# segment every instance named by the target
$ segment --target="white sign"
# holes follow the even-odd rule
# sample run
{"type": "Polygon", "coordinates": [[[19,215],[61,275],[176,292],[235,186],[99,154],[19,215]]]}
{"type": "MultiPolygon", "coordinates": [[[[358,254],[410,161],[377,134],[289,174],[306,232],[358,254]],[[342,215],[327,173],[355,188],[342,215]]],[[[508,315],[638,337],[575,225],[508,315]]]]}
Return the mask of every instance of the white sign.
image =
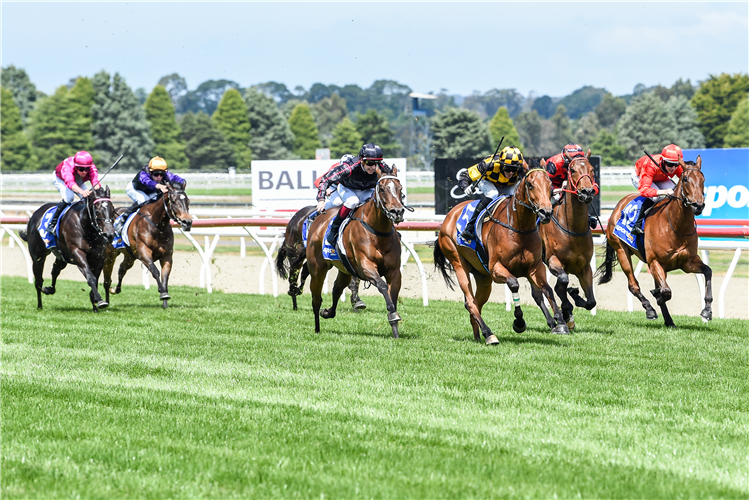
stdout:
{"type": "MultiPolygon", "coordinates": [[[[254,206],[261,209],[274,211],[283,210],[295,211],[304,207],[317,204],[316,199],[318,191],[313,182],[328,171],[333,165],[337,164],[338,160],[281,160],[275,161],[259,160],[252,162],[251,168],[252,174],[252,201],[254,206]]],[[[407,191],[406,178],[406,158],[388,158],[383,160],[391,167],[395,166],[398,170],[397,176],[402,185],[404,195],[407,191]]]]}

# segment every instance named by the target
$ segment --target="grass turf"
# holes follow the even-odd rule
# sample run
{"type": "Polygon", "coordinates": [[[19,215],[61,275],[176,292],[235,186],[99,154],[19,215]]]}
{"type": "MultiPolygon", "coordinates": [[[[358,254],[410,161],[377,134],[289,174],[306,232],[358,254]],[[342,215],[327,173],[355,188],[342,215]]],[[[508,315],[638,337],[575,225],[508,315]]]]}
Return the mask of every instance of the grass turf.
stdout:
{"type": "Polygon", "coordinates": [[[647,323],[643,315],[600,311],[596,317],[580,311],[577,332],[570,336],[550,335],[537,308],[525,308],[529,331],[517,335],[510,330],[511,316],[501,305],[488,304],[484,315],[502,341],[495,348],[475,343],[462,303],[432,301],[427,309],[414,299],[400,302],[402,339],[391,339],[383,300],[372,298],[366,311],[356,314],[344,303],[335,319],[322,320],[322,334],[314,334],[309,294],[300,298],[300,311],[292,312],[290,298],[215,293],[175,286],[170,309],[162,310],[155,291],[126,286],[107,311],[93,315],[81,283],[62,281],[42,312],[36,310],[34,288],[23,278],[2,277],[2,496],[7,497],[255,497],[349,498],[640,497],[679,498],[749,497],[747,478],[747,322],[721,319],[705,325],[698,318],[676,317],[677,330],[663,329],[661,320],[647,323]]]}

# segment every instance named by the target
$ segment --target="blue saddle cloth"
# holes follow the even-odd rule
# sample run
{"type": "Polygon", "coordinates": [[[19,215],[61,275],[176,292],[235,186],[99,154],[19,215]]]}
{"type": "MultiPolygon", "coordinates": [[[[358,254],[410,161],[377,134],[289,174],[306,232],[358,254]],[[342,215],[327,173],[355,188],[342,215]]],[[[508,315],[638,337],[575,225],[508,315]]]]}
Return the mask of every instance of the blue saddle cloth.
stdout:
{"type": "Polygon", "coordinates": [[[72,204],[69,204],[63,211],[58,219],[58,223],[54,229],[54,234],[47,231],[46,229],[50,220],[51,220],[57,207],[51,207],[43,214],[38,227],[38,231],[45,244],[46,249],[57,248],[57,240],[59,237],[59,222],[67,211],[71,208],[72,204]]]}
{"type": "MultiPolygon", "coordinates": [[[[341,259],[336,248],[332,246],[328,243],[328,236],[330,232],[332,223],[335,218],[331,218],[325,232],[323,243],[323,257],[325,260],[336,261],[340,261],[341,259]]],[[[341,225],[339,229],[339,237],[341,232],[349,219],[346,219],[341,225]]]]}
{"type": "Polygon", "coordinates": [[[477,231],[477,239],[467,240],[462,237],[462,234],[471,218],[475,209],[478,204],[478,200],[474,200],[464,207],[456,222],[457,238],[457,244],[469,248],[475,251],[476,249],[476,241],[480,236],[477,231]]]}
{"type": "Polygon", "coordinates": [[[482,234],[483,219],[489,214],[493,213],[496,207],[507,195],[500,195],[491,202],[476,218],[475,229],[476,238],[473,240],[468,240],[463,238],[462,234],[471,218],[478,204],[478,200],[473,201],[464,207],[456,222],[457,240],[458,245],[466,247],[476,251],[478,257],[487,272],[489,272],[488,267],[488,260],[487,253],[481,240],[482,234]],[[482,247],[479,250],[478,246],[482,247]]]}
{"type": "Polygon", "coordinates": [[[307,216],[303,222],[302,227],[302,234],[303,244],[305,248],[307,247],[309,227],[316,217],[319,215],[317,211],[313,211],[312,213],[307,216]]]}
{"type": "MultiPolygon", "coordinates": [[[[644,237],[641,235],[634,235],[631,233],[641,209],[643,203],[647,198],[641,196],[632,200],[622,209],[621,216],[615,226],[613,233],[623,242],[643,256],[645,255],[644,246],[644,237]]],[[[641,226],[644,227],[644,218],[641,226]]]]}
{"type": "MultiPolygon", "coordinates": [[[[125,242],[122,234],[127,232],[129,226],[129,222],[133,219],[138,212],[136,211],[129,216],[123,225],[120,232],[115,232],[115,236],[113,240],[112,245],[115,249],[123,249],[128,246],[125,242]]],[[[123,218],[125,214],[122,214],[115,219],[115,224],[123,218]]]]}

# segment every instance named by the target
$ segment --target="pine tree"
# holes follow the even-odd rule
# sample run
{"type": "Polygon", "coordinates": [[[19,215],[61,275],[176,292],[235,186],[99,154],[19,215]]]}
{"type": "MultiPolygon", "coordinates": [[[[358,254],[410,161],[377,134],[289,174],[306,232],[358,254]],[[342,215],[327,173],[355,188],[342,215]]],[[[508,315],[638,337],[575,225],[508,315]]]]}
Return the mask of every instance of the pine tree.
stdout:
{"type": "Polygon", "coordinates": [[[602,156],[602,164],[606,166],[613,166],[624,165],[628,163],[626,151],[624,147],[618,144],[616,136],[605,129],[601,129],[590,147],[593,154],[602,156]]]}
{"type": "Polygon", "coordinates": [[[287,122],[273,99],[253,88],[249,88],[245,94],[245,98],[252,135],[250,146],[254,158],[260,160],[270,160],[291,159],[295,157],[292,152],[294,137],[287,122]]]}
{"type": "Polygon", "coordinates": [[[557,108],[555,113],[550,120],[554,126],[553,140],[555,147],[555,149],[561,151],[565,145],[574,141],[574,138],[571,129],[570,121],[567,115],[567,111],[565,105],[559,105],[557,108]]]}
{"type": "Polygon", "coordinates": [[[331,150],[331,154],[333,158],[339,158],[346,154],[357,155],[362,145],[362,139],[355,126],[348,118],[344,118],[332,131],[332,137],[330,146],[331,150]]]}
{"type": "Polygon", "coordinates": [[[310,110],[312,113],[318,129],[321,141],[324,145],[328,145],[332,137],[332,131],[347,115],[347,102],[337,92],[330,96],[323,98],[317,102],[310,105],[310,110]]]}
{"type": "Polygon", "coordinates": [[[357,113],[356,128],[361,138],[363,143],[373,143],[378,145],[383,149],[383,154],[387,157],[392,157],[398,154],[400,146],[394,139],[394,132],[391,128],[387,119],[384,115],[379,114],[375,109],[369,109],[365,114],[357,113]]]}
{"type": "Polygon", "coordinates": [[[438,113],[432,122],[433,144],[436,158],[473,158],[490,155],[494,150],[491,146],[491,137],[487,126],[482,122],[478,113],[463,108],[449,108],[445,113],[438,113]]]}
{"type": "Polygon", "coordinates": [[[612,129],[614,127],[619,119],[624,113],[626,110],[627,105],[625,100],[618,97],[614,97],[611,93],[606,93],[603,98],[594,111],[601,127],[612,129]]]}
{"type": "Polygon", "coordinates": [[[182,135],[185,145],[185,150],[188,158],[191,170],[227,171],[229,166],[235,165],[234,158],[234,150],[220,131],[216,128],[208,115],[200,111],[198,114],[188,113],[184,115],[181,123],[182,135]]]}
{"type": "Polygon", "coordinates": [[[30,142],[23,130],[20,110],[14,100],[11,91],[4,87],[0,87],[0,122],[0,170],[7,171],[34,170],[38,167],[37,160],[33,153],[30,142]]]}
{"type": "Polygon", "coordinates": [[[315,150],[321,147],[318,131],[308,105],[304,102],[295,106],[288,121],[291,130],[295,138],[294,145],[294,154],[303,159],[315,159],[315,150]]]}
{"type": "Polygon", "coordinates": [[[503,146],[515,146],[524,151],[518,131],[515,127],[506,107],[503,106],[498,108],[488,125],[491,136],[491,140],[493,144],[499,144],[500,139],[504,136],[503,146]]]}
{"type": "Polygon", "coordinates": [[[95,152],[105,166],[111,165],[121,154],[124,156],[120,163],[120,168],[135,170],[142,168],[154,155],[154,143],[151,137],[149,124],[146,120],[144,108],[138,104],[138,99],[122,77],[116,72],[113,78],[104,70],[94,75],[93,82],[95,94],[92,110],[93,120],[92,128],[95,145],[95,152]]]}
{"type": "Polygon", "coordinates": [[[166,160],[170,169],[188,169],[189,164],[181,138],[181,133],[175,118],[175,111],[168,93],[163,86],[157,85],[148,96],[145,102],[145,115],[150,127],[151,136],[154,142],[153,155],[162,157],[166,160]]]}
{"type": "Polygon", "coordinates": [[[24,69],[17,68],[12,65],[2,69],[0,80],[0,84],[7,89],[11,91],[13,98],[20,111],[22,123],[26,127],[30,115],[37,103],[38,93],[36,87],[30,80],[24,69]]]}
{"type": "Polygon", "coordinates": [[[731,118],[726,133],[724,147],[729,148],[749,147],[749,98],[744,98],[738,105],[731,118]]]}
{"type": "Polygon", "coordinates": [[[597,116],[595,112],[589,112],[578,120],[575,135],[575,141],[580,144],[585,148],[591,144],[598,134],[600,127],[597,116]]]}
{"type": "Polygon", "coordinates": [[[233,88],[225,92],[212,118],[216,126],[233,148],[234,152],[235,167],[239,169],[250,169],[252,158],[252,152],[249,145],[251,138],[251,128],[247,108],[240,92],[233,88]]]}
{"type": "Polygon", "coordinates": [[[749,92],[749,76],[742,74],[729,75],[724,73],[716,77],[711,75],[709,79],[702,82],[696,94],[692,97],[691,102],[699,117],[700,129],[705,139],[706,148],[717,148],[723,145],[729,121],[738,104],[749,92]]]}
{"type": "Polygon", "coordinates": [[[673,116],[675,122],[677,138],[676,143],[682,148],[692,149],[705,147],[705,142],[704,137],[699,129],[698,117],[696,112],[689,102],[687,98],[683,96],[671,96],[665,105],[667,112],[673,116]]]}
{"type": "Polygon", "coordinates": [[[618,123],[618,143],[625,148],[628,159],[633,161],[643,155],[643,150],[647,150],[652,154],[661,151],[663,147],[671,143],[675,143],[678,139],[674,117],[669,113],[663,101],[652,93],[646,92],[635,97],[618,123]]]}

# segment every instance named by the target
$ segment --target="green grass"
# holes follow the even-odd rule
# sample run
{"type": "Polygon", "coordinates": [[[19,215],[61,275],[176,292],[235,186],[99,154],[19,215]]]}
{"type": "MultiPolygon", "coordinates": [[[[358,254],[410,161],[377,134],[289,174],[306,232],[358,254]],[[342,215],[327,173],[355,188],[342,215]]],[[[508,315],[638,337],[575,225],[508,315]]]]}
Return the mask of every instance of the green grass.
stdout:
{"type": "Polygon", "coordinates": [[[400,303],[402,339],[391,339],[383,301],[372,297],[367,310],[356,315],[344,304],[335,319],[322,320],[322,334],[314,334],[309,294],[301,297],[299,311],[292,311],[290,298],[214,293],[174,286],[170,309],[161,310],[156,291],[127,286],[104,313],[91,314],[87,294],[79,282],[59,282],[56,296],[45,297],[45,310],[36,311],[34,289],[25,279],[2,277],[2,494],[4,498],[248,497],[253,498],[485,498],[570,497],[749,498],[747,479],[747,322],[721,319],[705,325],[697,318],[677,317],[678,330],[666,330],[660,321],[647,323],[643,315],[599,311],[598,317],[578,313],[578,332],[570,336],[550,335],[537,308],[525,308],[530,329],[521,335],[510,331],[511,315],[500,305],[488,304],[484,314],[502,341],[493,348],[474,342],[462,303],[433,301],[427,309],[414,299],[400,303]]]}

